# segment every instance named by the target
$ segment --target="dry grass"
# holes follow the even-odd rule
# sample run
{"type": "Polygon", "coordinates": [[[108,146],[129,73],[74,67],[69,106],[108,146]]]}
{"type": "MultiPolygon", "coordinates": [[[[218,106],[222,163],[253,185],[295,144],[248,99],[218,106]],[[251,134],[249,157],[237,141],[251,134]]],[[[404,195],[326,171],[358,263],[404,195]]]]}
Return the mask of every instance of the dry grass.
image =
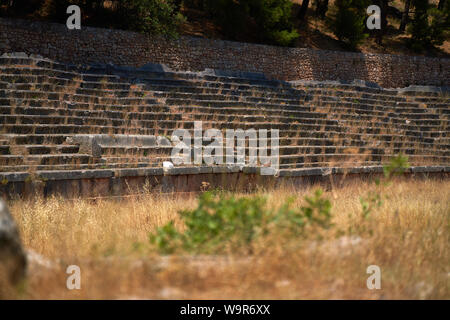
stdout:
{"type": "MultiPolygon", "coordinates": [[[[146,195],[121,201],[107,200],[92,201],[80,200],[73,202],[55,198],[31,201],[12,201],[11,210],[19,225],[25,246],[52,260],[54,265],[52,270],[32,265],[25,289],[18,297],[35,299],[60,298],[74,299],[121,298],[194,298],[293,299],[316,298],[393,299],[450,298],[449,247],[450,185],[448,181],[425,180],[421,181],[398,181],[381,191],[390,198],[366,220],[362,218],[359,197],[374,187],[365,183],[353,183],[324,193],[333,203],[333,227],[322,232],[307,234],[305,239],[295,239],[278,236],[257,242],[252,255],[230,254],[226,256],[189,257],[185,256],[162,257],[148,243],[148,233],[174,218],[178,227],[183,227],[177,213],[181,209],[196,207],[195,196],[176,196],[146,195]],[[65,268],[72,264],[80,265],[82,274],[82,290],[67,291],[65,268]],[[380,266],[382,271],[382,289],[370,291],[366,287],[366,268],[373,264],[380,266]]],[[[304,196],[311,193],[315,187],[298,190],[285,187],[269,192],[260,191],[255,193],[267,196],[269,206],[278,207],[293,193],[297,196],[296,206],[302,205],[304,196]]]]}

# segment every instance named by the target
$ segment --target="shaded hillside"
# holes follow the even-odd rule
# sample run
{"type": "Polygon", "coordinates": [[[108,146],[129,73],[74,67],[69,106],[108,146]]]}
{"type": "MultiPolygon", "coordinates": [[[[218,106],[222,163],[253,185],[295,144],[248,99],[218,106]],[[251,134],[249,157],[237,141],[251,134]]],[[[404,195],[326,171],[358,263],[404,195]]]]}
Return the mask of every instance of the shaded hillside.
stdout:
{"type": "MultiPolygon", "coordinates": [[[[411,36],[406,33],[401,33],[398,31],[401,21],[401,16],[403,8],[403,2],[399,0],[391,2],[391,6],[389,11],[387,32],[383,40],[383,45],[377,44],[374,37],[368,37],[357,50],[366,53],[381,53],[446,57],[450,57],[450,39],[447,38],[443,45],[436,48],[429,48],[422,53],[418,53],[410,49],[407,45],[407,41],[411,36]]],[[[296,41],[295,46],[309,48],[338,51],[349,51],[348,47],[336,38],[332,30],[328,25],[326,19],[319,19],[315,14],[315,8],[311,3],[305,16],[305,21],[300,21],[297,17],[301,6],[302,0],[293,0],[294,3],[292,15],[295,22],[296,29],[300,36],[296,41]]],[[[237,39],[228,37],[218,24],[204,11],[186,6],[182,6],[182,13],[187,19],[180,29],[180,33],[186,35],[217,39],[234,40],[246,42],[258,43],[258,39],[255,36],[254,30],[244,30],[237,39]]],[[[333,6],[334,0],[329,1],[330,9],[333,6]]],[[[429,2],[437,5],[438,0],[429,2]]],[[[327,17],[331,14],[327,11],[327,17]]]]}
{"type": "MultiPolygon", "coordinates": [[[[358,44],[357,49],[353,49],[338,39],[330,23],[337,9],[336,0],[291,0],[263,1],[243,0],[237,1],[185,0],[139,0],[125,1],[111,0],[107,1],[99,0],[7,0],[0,3],[0,16],[5,17],[58,22],[65,23],[67,5],[74,3],[82,8],[82,25],[106,28],[116,28],[154,34],[154,33],[171,35],[180,34],[207,38],[311,48],[338,51],[359,51],[367,53],[383,53],[445,57],[450,57],[449,29],[443,33],[447,37],[442,45],[427,45],[422,52],[413,51],[408,45],[411,35],[407,32],[399,32],[405,8],[406,0],[374,0],[373,3],[386,3],[386,26],[381,45],[376,32],[358,44]],[[321,16],[317,9],[317,3],[328,3],[326,12],[321,16]]],[[[415,13],[414,0],[411,3],[406,27],[410,26],[415,13]]],[[[449,0],[429,0],[431,7],[435,8],[449,0]]]]}

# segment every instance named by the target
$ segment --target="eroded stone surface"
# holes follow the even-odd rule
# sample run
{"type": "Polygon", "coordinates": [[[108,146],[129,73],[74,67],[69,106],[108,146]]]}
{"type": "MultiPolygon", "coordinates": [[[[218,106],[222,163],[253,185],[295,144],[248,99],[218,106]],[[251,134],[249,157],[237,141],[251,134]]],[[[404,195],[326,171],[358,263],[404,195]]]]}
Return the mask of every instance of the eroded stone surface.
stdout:
{"type": "Polygon", "coordinates": [[[12,284],[16,284],[25,277],[27,261],[22,245],[17,227],[4,201],[0,198],[0,273],[4,274],[6,279],[0,279],[0,281],[8,281],[12,284]]]}

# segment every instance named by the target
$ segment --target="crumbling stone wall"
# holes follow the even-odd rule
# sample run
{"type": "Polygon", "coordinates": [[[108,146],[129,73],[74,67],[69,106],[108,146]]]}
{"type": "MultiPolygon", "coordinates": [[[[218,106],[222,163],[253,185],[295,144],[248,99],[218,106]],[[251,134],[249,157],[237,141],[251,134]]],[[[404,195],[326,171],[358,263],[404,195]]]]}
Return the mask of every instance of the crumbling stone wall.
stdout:
{"type": "Polygon", "coordinates": [[[358,79],[375,82],[384,87],[403,87],[414,84],[421,85],[450,86],[450,59],[446,59],[377,54],[368,54],[326,51],[297,48],[288,48],[187,37],[171,40],[160,37],[152,37],[126,31],[84,27],[80,30],[68,30],[64,24],[58,24],[0,18],[0,52],[25,52],[29,54],[38,54],[58,61],[78,64],[95,63],[109,63],[139,67],[149,62],[166,64],[173,69],[180,70],[201,71],[208,68],[257,72],[263,72],[269,77],[284,80],[349,80],[358,79]]]}

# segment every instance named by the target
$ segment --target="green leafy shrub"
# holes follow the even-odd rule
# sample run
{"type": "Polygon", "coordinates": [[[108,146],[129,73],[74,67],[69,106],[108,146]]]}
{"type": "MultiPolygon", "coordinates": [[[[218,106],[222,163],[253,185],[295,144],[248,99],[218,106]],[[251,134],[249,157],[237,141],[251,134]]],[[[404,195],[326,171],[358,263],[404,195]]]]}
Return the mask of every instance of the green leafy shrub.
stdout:
{"type": "Polygon", "coordinates": [[[322,196],[322,191],[318,190],[313,196],[305,198],[307,205],[298,209],[292,206],[294,199],[290,199],[277,210],[267,208],[265,199],[260,197],[250,197],[236,198],[232,196],[216,195],[210,192],[203,193],[200,197],[198,207],[192,210],[185,210],[180,212],[185,227],[183,231],[177,231],[173,220],[149,235],[150,242],[155,245],[161,252],[166,254],[181,250],[193,253],[213,253],[222,252],[227,248],[232,250],[236,249],[249,248],[254,240],[269,235],[274,232],[278,233],[282,232],[297,236],[302,235],[306,227],[329,228],[331,218],[331,202],[322,196]]]}

